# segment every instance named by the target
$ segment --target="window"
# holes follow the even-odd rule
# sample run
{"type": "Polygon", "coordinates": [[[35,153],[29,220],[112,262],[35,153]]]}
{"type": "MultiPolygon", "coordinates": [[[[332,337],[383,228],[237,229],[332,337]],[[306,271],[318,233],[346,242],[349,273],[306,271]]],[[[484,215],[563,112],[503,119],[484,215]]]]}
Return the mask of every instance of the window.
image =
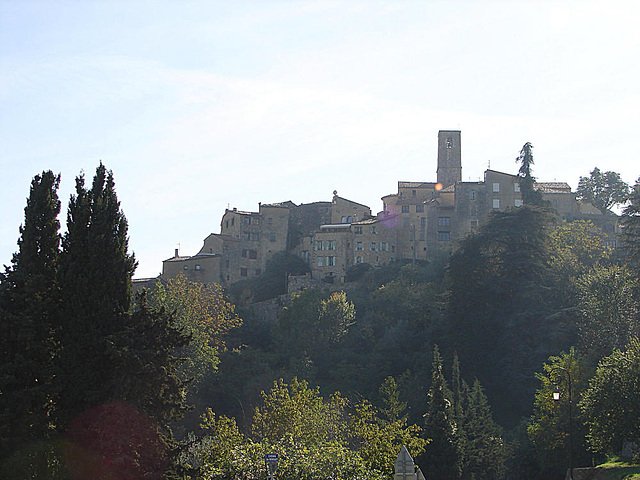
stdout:
{"type": "Polygon", "coordinates": [[[470,223],[470,228],[473,229],[477,228],[478,226],[478,220],[471,220],[470,223]]]}
{"type": "Polygon", "coordinates": [[[446,231],[439,231],[437,235],[438,239],[438,241],[450,241],[450,232],[446,231]]]}
{"type": "Polygon", "coordinates": [[[416,195],[416,190],[412,190],[412,196],[415,197],[416,195]]]}
{"type": "Polygon", "coordinates": [[[240,274],[242,277],[246,277],[248,274],[248,269],[244,267],[243,266],[240,270],[240,274]]]}
{"type": "Polygon", "coordinates": [[[252,259],[257,259],[257,251],[255,250],[250,250],[249,253],[249,258],[252,259]]]}
{"type": "Polygon", "coordinates": [[[250,237],[251,241],[260,241],[260,233],[258,232],[252,232],[250,237]]]}
{"type": "Polygon", "coordinates": [[[336,257],[334,256],[328,256],[327,258],[326,256],[327,263],[326,261],[327,266],[335,266],[336,262],[336,257]]]}
{"type": "Polygon", "coordinates": [[[376,242],[370,242],[370,249],[368,250],[372,251],[376,251],[376,242]]]}
{"type": "Polygon", "coordinates": [[[233,226],[235,222],[235,218],[231,218],[231,225],[233,226]]]}
{"type": "Polygon", "coordinates": [[[342,216],[341,221],[341,223],[347,223],[347,219],[346,216],[342,216]]]}
{"type": "Polygon", "coordinates": [[[447,149],[451,149],[452,147],[452,138],[450,137],[448,137],[446,141],[446,147],[447,149]]]}
{"type": "Polygon", "coordinates": [[[352,216],[348,216],[347,219],[347,223],[349,223],[349,224],[353,222],[353,218],[352,216]]]}
{"type": "Polygon", "coordinates": [[[244,217],[244,223],[247,224],[251,224],[251,218],[249,217],[244,217]]]}
{"type": "Polygon", "coordinates": [[[272,225],[273,221],[273,218],[269,217],[268,219],[267,217],[267,225],[272,225]]]}
{"type": "Polygon", "coordinates": [[[421,220],[420,225],[421,223],[421,227],[426,227],[426,218],[422,218],[419,220],[421,220]]]}
{"type": "Polygon", "coordinates": [[[253,220],[253,224],[256,225],[260,225],[260,218],[258,217],[254,217],[253,220]]]}
{"type": "Polygon", "coordinates": [[[471,200],[475,200],[476,198],[476,191],[474,190],[472,190],[469,195],[469,197],[471,200]]]}
{"type": "Polygon", "coordinates": [[[420,213],[424,212],[424,205],[420,204],[418,205],[416,205],[416,213],[420,213]]]}
{"type": "Polygon", "coordinates": [[[371,226],[370,229],[370,233],[373,234],[377,234],[377,227],[375,226],[371,226]]]}
{"type": "Polygon", "coordinates": [[[364,257],[362,256],[356,256],[354,260],[354,263],[357,264],[364,263],[364,257]]]}
{"type": "Polygon", "coordinates": [[[323,244],[322,240],[316,240],[314,247],[314,250],[319,251],[323,250],[323,244]]]}
{"type": "Polygon", "coordinates": [[[401,208],[402,213],[409,213],[409,206],[407,205],[403,205],[401,208]]]}
{"type": "Polygon", "coordinates": [[[188,270],[188,266],[186,264],[183,268],[184,270],[188,270]]]}
{"type": "Polygon", "coordinates": [[[517,183],[514,183],[514,192],[519,193],[521,191],[520,187],[520,183],[519,182],[515,182],[517,183]]]}
{"type": "Polygon", "coordinates": [[[275,242],[276,240],[276,233],[274,232],[270,232],[269,237],[270,242],[275,242]]]}
{"type": "Polygon", "coordinates": [[[317,265],[318,267],[322,267],[323,265],[323,257],[319,256],[317,258],[317,265]]]}
{"type": "Polygon", "coordinates": [[[195,270],[199,270],[201,269],[200,265],[195,265],[195,270]]]}
{"type": "Polygon", "coordinates": [[[514,207],[521,207],[523,204],[523,200],[521,199],[515,199],[514,205],[516,206],[514,207]]]}
{"type": "Polygon", "coordinates": [[[326,247],[325,250],[336,250],[336,240],[328,240],[324,242],[326,247]]]}
{"type": "Polygon", "coordinates": [[[450,217],[439,217],[438,220],[438,226],[450,226],[450,217]]]}
{"type": "Polygon", "coordinates": [[[425,239],[425,232],[424,230],[420,230],[419,235],[419,239],[420,241],[424,241],[425,239]]]}
{"type": "Polygon", "coordinates": [[[228,228],[229,226],[229,222],[227,219],[225,222],[225,227],[228,228]]]}
{"type": "Polygon", "coordinates": [[[364,251],[364,249],[363,242],[356,242],[355,249],[357,251],[364,251]]]}
{"type": "Polygon", "coordinates": [[[354,229],[354,234],[357,235],[362,235],[362,227],[360,226],[355,226],[354,229]]]}
{"type": "Polygon", "coordinates": [[[500,192],[500,183],[493,183],[493,192],[500,192]]]}
{"type": "Polygon", "coordinates": [[[498,199],[493,199],[493,208],[495,209],[499,209],[500,207],[500,200],[498,199]]]}
{"type": "Polygon", "coordinates": [[[302,251],[301,254],[303,261],[308,264],[309,262],[309,251],[305,250],[306,251],[302,251]]]}

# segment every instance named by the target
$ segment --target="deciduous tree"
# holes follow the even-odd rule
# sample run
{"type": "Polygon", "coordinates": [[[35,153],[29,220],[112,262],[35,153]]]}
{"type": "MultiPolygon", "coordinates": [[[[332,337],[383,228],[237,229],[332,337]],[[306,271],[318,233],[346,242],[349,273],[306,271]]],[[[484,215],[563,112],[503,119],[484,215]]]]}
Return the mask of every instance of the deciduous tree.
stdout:
{"type": "Polygon", "coordinates": [[[612,171],[602,172],[596,167],[590,173],[590,177],[580,177],[577,192],[577,198],[583,201],[589,202],[604,214],[609,212],[612,207],[626,202],[629,190],[629,186],[623,181],[618,173],[612,171]]]}
{"type": "Polygon", "coordinates": [[[640,446],[640,397],[639,393],[640,379],[640,341],[637,337],[630,341],[625,350],[615,350],[610,356],[606,357],[599,363],[595,376],[591,379],[588,389],[584,392],[580,405],[584,419],[588,427],[588,441],[593,451],[609,454],[620,454],[625,443],[629,442],[640,446]]]}
{"type": "Polygon", "coordinates": [[[623,237],[625,249],[630,262],[636,272],[640,272],[640,177],[636,182],[628,198],[629,204],[624,208],[621,220],[623,227],[623,237]]]}

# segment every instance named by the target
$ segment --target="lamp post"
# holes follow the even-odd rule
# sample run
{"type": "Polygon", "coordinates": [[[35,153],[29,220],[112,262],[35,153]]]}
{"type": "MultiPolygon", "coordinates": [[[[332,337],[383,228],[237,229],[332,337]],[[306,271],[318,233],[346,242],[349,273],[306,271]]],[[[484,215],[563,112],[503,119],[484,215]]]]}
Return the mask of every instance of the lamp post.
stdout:
{"type": "MultiPolygon", "coordinates": [[[[551,369],[550,374],[557,370],[564,371],[567,377],[569,408],[569,426],[568,430],[569,436],[569,479],[573,480],[573,459],[572,436],[572,384],[571,375],[568,369],[558,366],[556,366],[551,369]]],[[[556,383],[556,389],[553,393],[553,397],[554,401],[560,401],[560,390],[558,385],[556,383]]]]}

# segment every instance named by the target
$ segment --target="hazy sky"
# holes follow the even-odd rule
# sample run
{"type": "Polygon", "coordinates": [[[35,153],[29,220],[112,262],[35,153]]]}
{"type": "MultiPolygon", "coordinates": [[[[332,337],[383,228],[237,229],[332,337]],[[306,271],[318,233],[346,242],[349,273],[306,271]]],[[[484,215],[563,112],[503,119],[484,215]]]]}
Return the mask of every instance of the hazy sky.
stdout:
{"type": "Polygon", "coordinates": [[[640,1],[568,1],[483,0],[359,1],[182,1],[0,0],[0,264],[8,264],[14,251],[32,176],[47,168],[61,174],[62,226],[75,176],[84,170],[90,180],[100,160],[114,172],[118,196],[130,225],[130,247],[140,262],[136,277],[156,276],[179,243],[181,254],[196,254],[208,233],[217,232],[225,207],[256,211],[259,204],[291,200],[296,203],[331,200],[333,190],[378,212],[383,206],[380,197],[397,191],[397,181],[435,181],[437,133],[441,128],[462,130],[463,180],[480,180],[486,167],[516,174],[515,156],[526,141],[534,144],[534,173],[540,181],[566,181],[574,188],[595,167],[619,172],[629,184],[640,176],[637,145],[640,128],[640,1]]]}

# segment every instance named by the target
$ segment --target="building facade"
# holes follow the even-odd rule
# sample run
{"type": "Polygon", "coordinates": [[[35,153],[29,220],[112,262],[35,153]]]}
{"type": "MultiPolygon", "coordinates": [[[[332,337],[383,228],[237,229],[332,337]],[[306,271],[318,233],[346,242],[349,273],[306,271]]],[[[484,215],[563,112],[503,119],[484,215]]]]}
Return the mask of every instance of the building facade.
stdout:
{"type": "MultiPolygon", "coordinates": [[[[436,182],[399,181],[397,192],[382,197],[383,210],[374,216],[368,206],[340,197],[335,190],[331,201],[297,205],[291,201],[275,204],[260,204],[256,213],[227,208],[222,217],[219,234],[212,233],[205,239],[202,249],[195,256],[180,256],[176,249],[175,256],[164,261],[162,277],[169,278],[181,274],[194,281],[227,285],[243,280],[260,276],[270,259],[278,252],[292,252],[309,264],[312,277],[332,283],[343,283],[350,268],[363,263],[379,267],[395,260],[427,260],[438,252],[451,250],[456,241],[474,230],[486,220],[492,211],[502,211],[524,205],[518,176],[487,169],[481,182],[462,182],[461,131],[444,130],[438,133],[436,182]]],[[[561,218],[569,221],[582,218],[591,220],[610,236],[614,247],[617,228],[616,216],[603,215],[591,205],[578,202],[569,185],[561,182],[540,183],[535,185],[561,218]]]]}

